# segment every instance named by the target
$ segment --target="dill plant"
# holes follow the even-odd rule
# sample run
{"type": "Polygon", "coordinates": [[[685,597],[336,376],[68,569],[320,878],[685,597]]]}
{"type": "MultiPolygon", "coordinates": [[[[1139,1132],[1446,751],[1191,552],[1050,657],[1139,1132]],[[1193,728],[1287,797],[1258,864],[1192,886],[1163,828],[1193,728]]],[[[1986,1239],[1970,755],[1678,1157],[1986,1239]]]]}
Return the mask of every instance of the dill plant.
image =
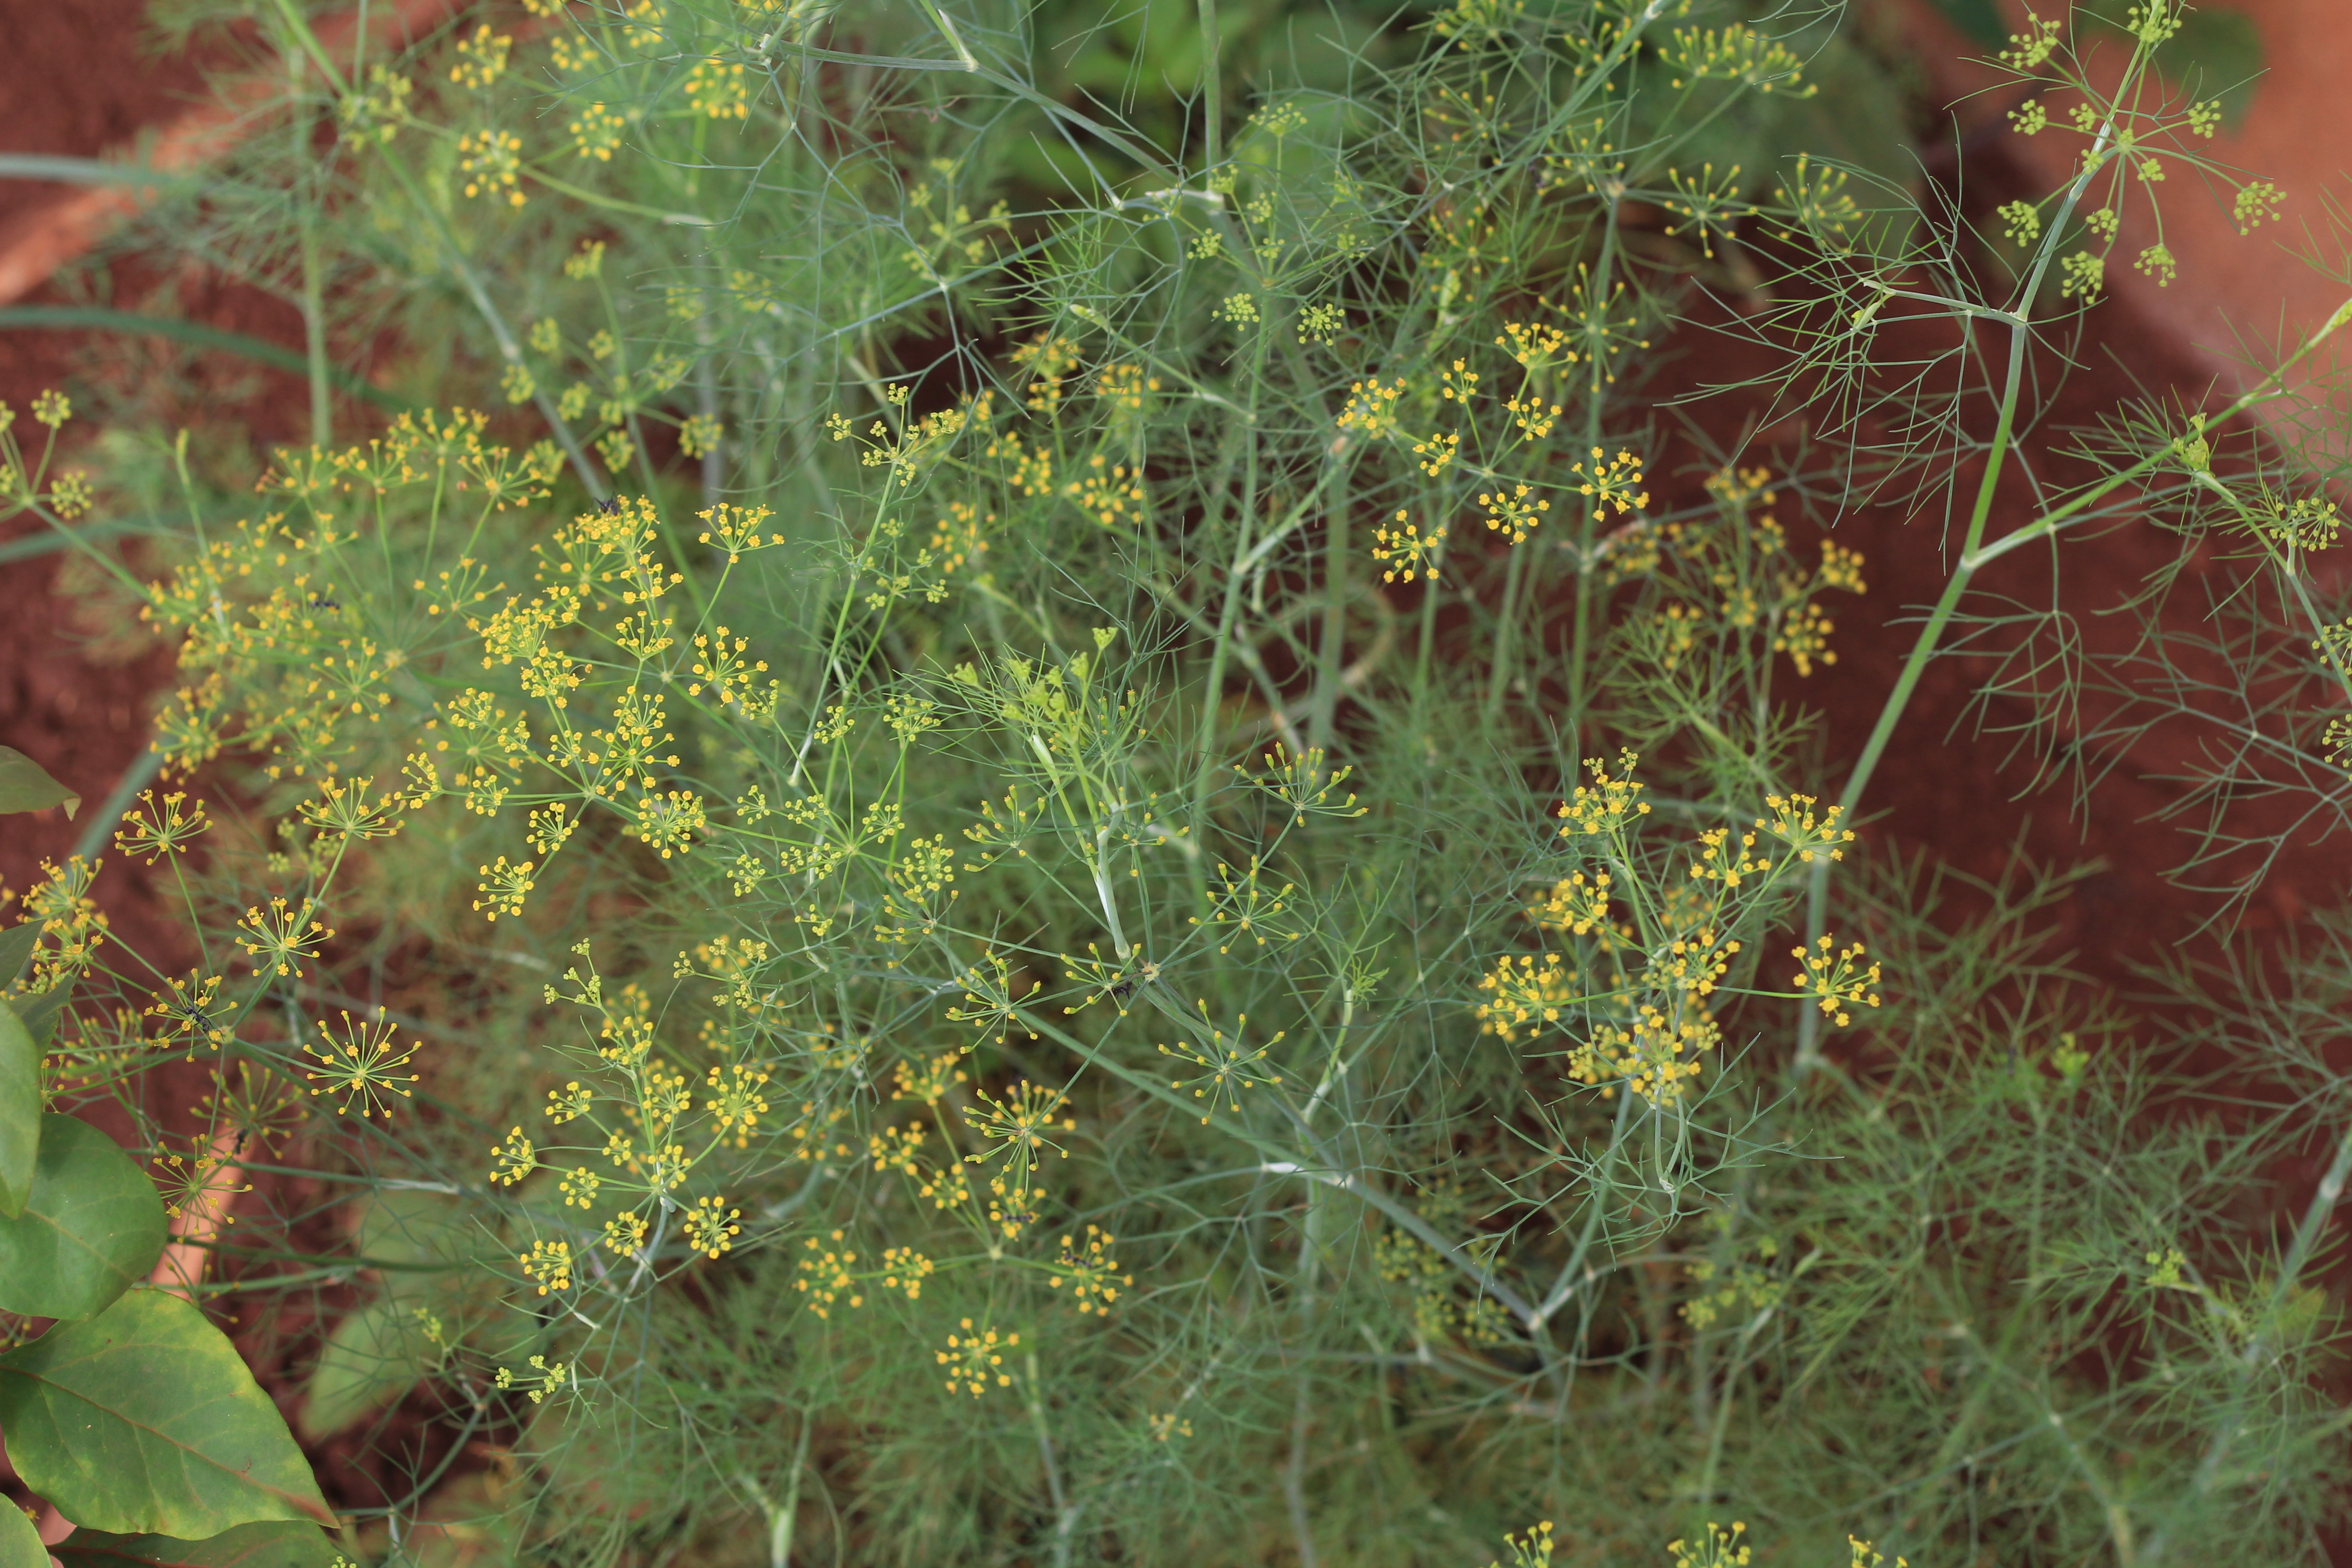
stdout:
{"type": "MultiPolygon", "coordinates": [[[[2246,1077],[2241,1102],[2200,1112],[2183,1070],[2046,955],[2035,920],[2068,882],[2026,868],[1954,916],[1949,873],[1874,851],[1860,824],[1888,737],[1990,560],[2143,507],[2247,544],[2239,615],[2293,604],[2327,675],[2256,623],[2245,644],[2283,672],[2243,752],[2294,763],[2329,811],[2345,784],[2309,755],[2345,661],[2305,556],[2336,537],[2301,456],[2215,455],[2278,376],[2190,426],[2168,407],[2119,411],[2106,478],[1991,538],[1992,475],[2020,454],[2021,390],[2106,265],[2089,203],[2140,192],[2210,117],[2142,100],[2170,6],[2137,17],[2121,91],[2098,94],[2040,21],[2004,57],[2021,77],[2087,98],[2088,159],[2050,210],[2002,215],[2033,248],[2006,302],[1988,300],[1962,226],[1869,175],[1816,87],[1884,92],[1829,18],[1675,3],[1460,4],[1238,93],[1215,4],[1199,9],[1197,126],[1056,64],[1081,15],[640,3],[460,27],[404,55],[337,66],[281,5],[300,163],[260,146],[186,226],[301,295],[320,389],[334,311],[406,329],[409,393],[499,411],[411,412],[339,447],[326,394],[242,521],[195,534],[142,600],[184,674],[156,734],[172,768],[235,767],[253,813],[202,870],[198,921],[229,941],[183,989],[221,1007],[223,1047],[285,1080],[331,1013],[323,1089],[361,1115],[310,1132],[312,1168],[361,1190],[371,1290],[320,1348],[310,1424],[331,1430],[425,1383],[462,1441],[492,1432],[525,1478],[496,1524],[517,1560],[1482,1562],[1506,1529],[1514,1562],[1876,1561],[2126,1561],[2192,1558],[2225,1539],[2310,1557],[2341,1442],[2322,1381],[2337,1330],[2316,1271],[2349,1142],[2283,1243],[2236,1198],[2345,1108],[2323,1051],[2349,963],[2333,923],[2271,991],[2230,971],[2179,977],[2246,1077]],[[1876,486],[1936,497],[1967,451],[1986,458],[1956,566],[1858,765],[1832,770],[1802,699],[1868,564],[1811,526],[1876,486]],[[1773,266],[1771,304],[1745,329],[1782,354],[1817,444],[1667,474],[1649,378],[1698,280],[1746,288],[1773,266]],[[430,1041],[415,1117],[379,1128],[389,1026],[430,1041]],[[1906,314],[1958,323],[1958,346],[1907,368],[1876,348],[1906,314]],[[1897,449],[1867,450],[1860,416],[1895,408],[1897,449]]],[[[390,1549],[440,1500],[427,1471],[375,1510],[390,1549]]]]}

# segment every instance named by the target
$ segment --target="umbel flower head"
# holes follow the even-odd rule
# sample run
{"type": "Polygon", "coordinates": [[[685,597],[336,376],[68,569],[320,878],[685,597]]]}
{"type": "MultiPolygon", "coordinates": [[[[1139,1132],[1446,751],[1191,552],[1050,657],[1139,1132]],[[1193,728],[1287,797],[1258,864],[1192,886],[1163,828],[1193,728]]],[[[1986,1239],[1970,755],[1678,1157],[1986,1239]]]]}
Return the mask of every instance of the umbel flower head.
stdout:
{"type": "Polygon", "coordinates": [[[408,1085],[418,1081],[419,1074],[398,1072],[414,1056],[415,1045],[396,1048],[394,1026],[383,1018],[355,1022],[347,1012],[340,1012],[341,1036],[321,1018],[317,1025],[323,1045],[303,1044],[304,1053],[320,1062],[320,1069],[305,1073],[308,1079],[318,1086],[310,1090],[313,1096],[331,1093],[339,1096],[338,1116],[357,1108],[363,1119],[381,1114],[390,1118],[386,1097],[413,1098],[408,1085]]]}
{"type": "Polygon", "coordinates": [[[1011,1375],[1002,1371],[1003,1351],[1019,1345],[1020,1336],[1016,1333],[1001,1337],[993,1327],[975,1331],[972,1318],[961,1319],[961,1333],[950,1333],[945,1350],[935,1352],[937,1363],[949,1369],[945,1384],[950,1392],[967,1392],[978,1398],[992,1382],[996,1386],[1011,1386],[1011,1375]]]}

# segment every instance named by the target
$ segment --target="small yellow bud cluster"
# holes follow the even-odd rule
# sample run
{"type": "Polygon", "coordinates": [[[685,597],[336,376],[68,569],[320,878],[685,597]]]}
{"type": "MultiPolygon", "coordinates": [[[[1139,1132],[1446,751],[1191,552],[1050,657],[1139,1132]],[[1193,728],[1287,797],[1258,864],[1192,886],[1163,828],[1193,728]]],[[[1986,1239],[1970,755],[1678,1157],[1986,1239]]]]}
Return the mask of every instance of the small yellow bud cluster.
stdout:
{"type": "Polygon", "coordinates": [[[1881,982],[1881,965],[1873,960],[1864,970],[1865,947],[1860,941],[1835,952],[1833,939],[1826,933],[1818,939],[1817,952],[1800,946],[1790,951],[1803,967],[1790,982],[1799,995],[1812,994],[1822,1012],[1842,1027],[1851,1024],[1850,1006],[1880,1007],[1882,998],[1872,989],[1881,982]]]}
{"type": "Polygon", "coordinates": [[[1412,521],[1408,510],[1400,509],[1391,521],[1376,528],[1372,559],[1383,567],[1384,583],[1412,583],[1424,574],[1433,584],[1440,578],[1440,553],[1447,532],[1441,523],[1424,536],[1412,521]]]}
{"type": "Polygon", "coordinates": [[[464,132],[458,142],[459,170],[466,177],[462,189],[467,198],[504,195],[509,205],[520,208],[528,199],[519,184],[521,143],[520,138],[502,130],[464,132]]]}
{"type": "Polygon", "coordinates": [[[998,1386],[1011,1386],[1011,1375],[1002,1371],[1003,1352],[1021,1343],[1017,1333],[1001,1337],[993,1326],[975,1332],[973,1321],[967,1316],[961,1321],[961,1334],[952,1333],[948,1337],[947,1349],[935,1352],[938,1364],[950,1369],[945,1384],[950,1392],[967,1392],[978,1398],[992,1382],[998,1386]]]}

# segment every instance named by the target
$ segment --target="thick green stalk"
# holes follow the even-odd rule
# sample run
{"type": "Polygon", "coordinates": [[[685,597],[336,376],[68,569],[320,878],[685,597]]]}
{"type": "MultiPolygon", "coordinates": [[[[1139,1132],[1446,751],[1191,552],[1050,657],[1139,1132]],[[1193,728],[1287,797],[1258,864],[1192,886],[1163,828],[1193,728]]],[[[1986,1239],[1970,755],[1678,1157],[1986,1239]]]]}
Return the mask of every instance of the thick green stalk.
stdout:
{"type": "MultiPolygon", "coordinates": [[[[1571,743],[1569,755],[1571,767],[1581,754],[1581,733],[1587,702],[1587,668],[1591,646],[1591,626],[1595,612],[1591,578],[1595,528],[1601,517],[1598,505],[1579,508],[1571,637],[1568,670],[1567,723],[1571,743]]],[[[1602,366],[1596,363],[1585,409],[1585,460],[1601,448],[1602,366]]],[[[1617,238],[1619,199],[1610,200],[1601,251],[1597,298],[1604,300],[1617,238]]]]}
{"type": "Polygon", "coordinates": [[[1346,608],[1349,596],[1351,489],[1348,459],[1344,453],[1330,459],[1324,479],[1326,521],[1324,604],[1318,647],[1314,703],[1306,731],[1308,743],[1332,752],[1337,701],[1343,677],[1346,608]]]}
{"type": "MultiPolygon", "coordinates": [[[[1976,570],[1975,558],[1990,518],[1996,489],[2013,436],[2030,333],[2022,323],[2011,327],[2009,358],[2000,411],[1958,560],[1937,603],[1921,629],[1839,798],[1841,819],[1852,823],[1869,783],[1976,570]]],[[[1805,945],[1809,951],[1823,933],[1827,921],[1827,891],[1830,859],[1817,857],[1812,863],[1807,906],[1805,945]]],[[[1819,1062],[1821,1012],[1812,1004],[1801,1004],[1796,1071],[1801,1077],[1819,1062]]]]}
{"type": "Polygon", "coordinates": [[[299,108],[305,56],[290,48],[287,55],[293,100],[298,108],[290,121],[294,158],[299,171],[290,195],[297,205],[301,279],[301,310],[305,331],[312,445],[323,450],[332,445],[331,381],[324,316],[322,263],[318,230],[319,212],[310,195],[317,190],[313,174],[307,166],[312,125],[310,114],[299,108]]]}
{"type": "Polygon", "coordinates": [[[1498,717],[1511,661],[1516,652],[1514,637],[1518,612],[1518,603],[1525,574],[1525,552],[1515,545],[1509,551],[1485,709],[1486,717],[1491,721],[1498,717]]]}
{"type": "MultiPolygon", "coordinates": [[[[1839,801],[1843,820],[1851,823],[1878,763],[1974,574],[1990,558],[1980,553],[1999,478],[2012,442],[2026,358],[2032,343],[2031,321],[2025,316],[2055,255],[2056,245],[2075,207],[2115,142],[2115,126],[2111,117],[2103,121],[2079,173],[2068,187],[2025,279],[2019,286],[2017,310],[2008,315],[2010,350],[1999,414],[1956,568],[1913,647],[1839,801]]],[[[1794,1070],[1801,1079],[1820,1063],[1821,1015],[1815,1005],[1801,1003],[1794,1070]]],[[[1810,951],[1825,931],[1830,860],[1816,858],[1808,892],[1805,944],[1810,951]]],[[[2147,45],[2138,45],[2125,75],[2124,90],[2127,94],[2146,62],[2147,45]]],[[[1976,314],[1964,316],[1971,331],[1976,314]]]]}
{"type": "Polygon", "coordinates": [[[1222,89],[1217,0],[1198,0],[1202,57],[1201,88],[1203,99],[1204,124],[1204,170],[1214,171],[1222,158],[1222,89]]]}

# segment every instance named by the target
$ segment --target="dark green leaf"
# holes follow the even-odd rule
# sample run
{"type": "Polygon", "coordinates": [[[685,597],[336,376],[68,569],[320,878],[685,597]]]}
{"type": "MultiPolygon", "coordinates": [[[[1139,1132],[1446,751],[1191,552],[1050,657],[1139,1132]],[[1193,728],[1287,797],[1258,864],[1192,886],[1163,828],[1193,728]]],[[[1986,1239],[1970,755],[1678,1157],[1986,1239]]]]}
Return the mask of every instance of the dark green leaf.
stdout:
{"type": "Polygon", "coordinates": [[[68,981],[47,992],[27,997],[21,997],[10,1004],[37,1049],[45,1051],[54,1033],[57,1018],[68,998],[72,984],[68,981]]]}
{"type": "Polygon", "coordinates": [[[330,1539],[312,1524],[275,1521],[244,1525],[207,1539],[189,1541],[156,1534],[127,1535],[80,1529],[53,1550],[66,1568],[329,1568],[340,1556],[330,1539]]]}
{"type": "Polygon", "coordinates": [[[0,745],[0,814],[41,810],[62,804],[69,820],[80,804],[80,796],[65,788],[29,758],[12,748],[0,745]]]}
{"type": "Polygon", "coordinates": [[[1936,0],[1937,7],[1972,41],[1989,51],[1998,51],[2007,42],[2007,30],[1996,10],[1992,0],[1936,0]]]}
{"type": "Polygon", "coordinates": [[[13,1501],[0,1497],[0,1568],[49,1568],[49,1556],[32,1523],[13,1501]]]}
{"type": "Polygon", "coordinates": [[[0,932],[0,988],[12,984],[22,973],[40,935],[41,921],[26,921],[0,932]]]}
{"type": "Polygon", "coordinates": [[[39,1049],[11,1005],[0,1002],[0,1219],[13,1220],[22,1214],[33,1186],[40,1134],[39,1049]]]}
{"type": "Polygon", "coordinates": [[[203,1541],[240,1525],[261,1521],[334,1521],[285,1423],[227,1340],[194,1306],[159,1290],[129,1292],[96,1320],[63,1325],[0,1359],[0,1429],[7,1435],[10,1458],[26,1483],[79,1525],[109,1531],[163,1533],[188,1541],[203,1541]]]}
{"type": "Polygon", "coordinates": [[[152,1182],[106,1134],[72,1116],[50,1114],[39,1118],[37,1156],[29,1194],[18,1215],[0,1220],[0,1310],[33,1316],[81,1320],[100,1313],[152,1268],[166,1239],[165,1215],[152,1182]]]}

